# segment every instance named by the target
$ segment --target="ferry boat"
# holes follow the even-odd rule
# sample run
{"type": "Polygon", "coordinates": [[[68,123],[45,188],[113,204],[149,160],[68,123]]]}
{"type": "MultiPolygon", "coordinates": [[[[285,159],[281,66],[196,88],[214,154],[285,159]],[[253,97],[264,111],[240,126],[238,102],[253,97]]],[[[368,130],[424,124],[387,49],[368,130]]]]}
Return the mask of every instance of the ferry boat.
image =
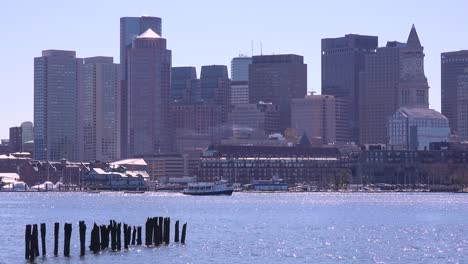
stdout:
{"type": "Polygon", "coordinates": [[[252,183],[254,190],[259,191],[287,191],[288,189],[288,184],[283,182],[282,178],[281,180],[276,174],[271,180],[253,180],[252,183]]]}
{"type": "Polygon", "coordinates": [[[188,195],[232,195],[234,188],[231,186],[225,181],[218,181],[216,182],[205,182],[193,183],[189,183],[187,188],[183,190],[183,194],[188,195]]]}

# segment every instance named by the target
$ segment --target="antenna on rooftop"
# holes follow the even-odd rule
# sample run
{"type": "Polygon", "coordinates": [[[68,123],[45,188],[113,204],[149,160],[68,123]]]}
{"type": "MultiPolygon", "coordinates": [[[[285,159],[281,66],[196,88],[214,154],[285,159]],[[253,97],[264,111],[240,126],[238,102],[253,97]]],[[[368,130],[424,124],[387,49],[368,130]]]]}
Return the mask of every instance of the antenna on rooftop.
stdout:
{"type": "Polygon", "coordinates": [[[251,40],[251,57],[253,57],[253,40],[251,40]]]}
{"type": "Polygon", "coordinates": [[[262,42],[260,42],[260,55],[263,55],[262,46],[262,42]]]}

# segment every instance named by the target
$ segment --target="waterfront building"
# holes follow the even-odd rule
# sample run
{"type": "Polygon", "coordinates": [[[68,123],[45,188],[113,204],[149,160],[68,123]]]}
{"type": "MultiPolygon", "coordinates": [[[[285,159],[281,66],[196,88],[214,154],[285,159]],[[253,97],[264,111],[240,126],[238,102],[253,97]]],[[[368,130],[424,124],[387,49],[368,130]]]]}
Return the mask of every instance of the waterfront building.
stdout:
{"type": "Polygon", "coordinates": [[[143,191],[147,189],[145,185],[145,181],[149,179],[149,175],[145,170],[141,171],[132,171],[123,166],[115,167],[110,166],[104,169],[100,168],[92,168],[85,176],[83,180],[83,184],[84,188],[103,190],[115,190],[120,191],[120,190],[143,191]]]}
{"type": "Polygon", "coordinates": [[[337,117],[337,121],[342,120],[343,128],[336,128],[336,141],[341,142],[358,142],[359,136],[359,93],[360,77],[359,73],[365,69],[365,55],[374,53],[378,46],[378,37],[352,34],[348,34],[343,37],[322,39],[321,44],[321,49],[322,53],[321,60],[321,81],[322,85],[321,94],[334,96],[336,100],[340,100],[342,108],[346,108],[348,111],[338,112],[342,114],[337,117]]]}
{"type": "Polygon", "coordinates": [[[447,118],[440,113],[432,109],[420,108],[414,108],[402,107],[389,118],[388,125],[388,141],[389,146],[395,149],[406,150],[422,150],[429,149],[429,144],[432,142],[439,142],[448,141],[449,139],[450,130],[447,118]]]}
{"type": "Polygon", "coordinates": [[[78,90],[81,81],[82,59],[77,59],[75,51],[53,50],[46,50],[42,52],[42,56],[34,58],[34,138],[35,148],[34,155],[35,159],[46,160],[59,160],[63,158],[74,161],[78,160],[78,90]]]}
{"type": "Polygon", "coordinates": [[[309,95],[302,99],[298,98],[292,100],[291,105],[291,120],[292,126],[298,135],[302,135],[305,133],[309,139],[319,139],[323,144],[334,143],[336,140],[336,101],[334,96],[328,95],[309,95]]]}
{"type": "Polygon", "coordinates": [[[33,141],[34,139],[34,130],[33,123],[29,121],[24,121],[26,122],[21,123],[20,128],[21,126],[22,134],[22,144],[27,143],[25,142],[33,141]]]}
{"type": "Polygon", "coordinates": [[[185,102],[189,103],[197,100],[197,95],[199,92],[199,80],[197,79],[196,68],[187,66],[188,67],[171,67],[171,97],[173,101],[181,102],[185,102]]]}
{"type": "Polygon", "coordinates": [[[102,161],[107,162],[116,160],[120,158],[120,120],[121,116],[120,111],[121,96],[120,81],[120,69],[119,64],[114,63],[112,57],[91,57],[84,59],[83,74],[83,84],[80,90],[80,109],[79,128],[80,160],[85,161],[102,161]]]}
{"type": "Polygon", "coordinates": [[[213,181],[217,179],[223,179],[233,183],[239,183],[246,184],[250,183],[254,180],[271,180],[276,175],[283,179],[285,183],[291,184],[298,183],[309,183],[319,185],[325,185],[335,181],[335,176],[347,174],[351,177],[349,168],[346,162],[342,161],[338,149],[334,148],[323,148],[280,146],[214,146],[205,151],[201,159],[200,170],[200,180],[205,181],[213,181]]]}
{"type": "Polygon", "coordinates": [[[260,133],[266,136],[267,135],[281,132],[279,128],[279,112],[278,107],[270,103],[260,102],[256,104],[242,104],[234,106],[232,110],[228,116],[228,122],[234,131],[236,130],[260,133]]]}
{"type": "Polygon", "coordinates": [[[134,39],[149,29],[150,29],[160,36],[162,36],[162,21],[160,17],[143,16],[141,17],[120,17],[120,58],[121,72],[120,76],[122,81],[121,84],[121,123],[120,121],[121,129],[120,133],[121,139],[121,154],[123,157],[127,157],[128,151],[128,92],[127,82],[128,66],[127,61],[128,55],[128,51],[131,47],[134,39]]]}
{"type": "Polygon", "coordinates": [[[456,134],[463,140],[468,140],[468,66],[464,73],[460,74],[457,79],[457,93],[456,97],[455,112],[454,110],[456,121],[453,125],[457,125],[455,129],[452,125],[452,132],[456,132],[456,134]]]}
{"type": "Polygon", "coordinates": [[[174,148],[174,132],[171,114],[170,84],[171,64],[171,51],[166,48],[166,40],[150,29],[134,39],[132,46],[128,51],[128,111],[129,155],[132,157],[172,152],[174,148]]]}
{"type": "Polygon", "coordinates": [[[269,55],[253,56],[252,63],[249,67],[249,102],[255,104],[261,101],[268,103],[272,103],[278,107],[280,114],[280,129],[282,132],[291,126],[291,99],[296,98],[304,98],[307,91],[307,64],[304,64],[302,56],[291,54],[283,55],[269,55]]]}
{"type": "Polygon", "coordinates": [[[242,81],[248,81],[249,79],[249,66],[252,62],[252,58],[244,55],[240,55],[239,57],[236,57],[231,60],[231,79],[233,82],[242,81]]]}
{"type": "Polygon", "coordinates": [[[228,74],[227,66],[223,65],[210,65],[208,66],[202,66],[201,70],[200,83],[200,97],[203,102],[216,105],[220,107],[221,119],[223,123],[227,121],[227,116],[230,110],[231,105],[230,100],[230,80],[228,74]]]}
{"type": "Polygon", "coordinates": [[[19,176],[20,174],[20,179],[30,186],[42,184],[46,181],[52,181],[54,184],[60,181],[65,184],[69,184],[80,185],[85,176],[92,167],[98,167],[103,164],[97,164],[97,166],[92,166],[88,163],[78,162],[71,162],[64,159],[59,161],[42,161],[29,159],[17,168],[19,176]]]}
{"type": "Polygon", "coordinates": [[[248,81],[231,81],[230,93],[230,97],[231,105],[234,106],[242,104],[248,104],[249,102],[249,85],[248,81]]]}
{"type": "Polygon", "coordinates": [[[155,155],[143,158],[148,165],[148,172],[150,176],[151,180],[158,181],[166,181],[170,178],[179,178],[195,176],[198,174],[199,156],[195,156],[187,154],[172,154],[167,154],[155,155]]]}
{"type": "Polygon", "coordinates": [[[365,56],[365,70],[361,72],[360,101],[359,119],[360,123],[360,144],[368,144],[387,143],[387,122],[389,117],[401,107],[407,107],[428,108],[428,83],[424,73],[424,57],[423,48],[419,40],[415,27],[413,25],[406,43],[392,42],[388,42],[386,47],[378,48],[376,52],[365,56]]]}
{"type": "Polygon", "coordinates": [[[22,150],[22,128],[20,127],[11,127],[9,130],[9,147],[11,152],[21,152],[22,150]]]}
{"type": "Polygon", "coordinates": [[[441,54],[441,113],[448,118],[450,124],[451,132],[455,134],[459,134],[458,117],[458,103],[460,102],[458,99],[458,79],[460,75],[464,74],[466,68],[468,68],[468,50],[459,50],[461,51],[445,52],[441,54]]]}

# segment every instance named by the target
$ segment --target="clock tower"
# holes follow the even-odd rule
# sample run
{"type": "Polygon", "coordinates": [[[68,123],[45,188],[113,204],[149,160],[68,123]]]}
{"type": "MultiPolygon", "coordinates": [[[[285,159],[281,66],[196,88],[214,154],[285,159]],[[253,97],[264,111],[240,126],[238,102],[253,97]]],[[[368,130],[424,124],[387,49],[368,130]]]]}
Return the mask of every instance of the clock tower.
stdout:
{"type": "Polygon", "coordinates": [[[400,49],[400,70],[399,93],[399,106],[427,108],[429,107],[428,98],[428,92],[429,88],[427,79],[424,73],[424,52],[414,25],[413,25],[410,32],[406,45],[400,49]]]}

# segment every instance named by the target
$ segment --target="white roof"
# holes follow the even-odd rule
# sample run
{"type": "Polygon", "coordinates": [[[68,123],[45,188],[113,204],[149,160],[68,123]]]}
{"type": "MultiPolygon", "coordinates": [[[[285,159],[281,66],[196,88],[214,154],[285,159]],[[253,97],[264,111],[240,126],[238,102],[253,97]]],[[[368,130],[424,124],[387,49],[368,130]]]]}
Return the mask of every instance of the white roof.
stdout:
{"type": "Polygon", "coordinates": [[[136,38],[153,38],[151,39],[161,38],[160,36],[151,29],[146,30],[144,33],[143,33],[136,38]]]}
{"type": "Polygon", "coordinates": [[[94,171],[98,174],[105,174],[103,175],[110,174],[114,174],[112,175],[118,174],[122,177],[138,177],[140,176],[144,178],[149,178],[149,174],[145,171],[126,171],[125,173],[117,172],[107,172],[102,169],[98,168],[93,168],[93,172],[94,171]]]}
{"type": "Polygon", "coordinates": [[[21,177],[16,173],[0,173],[0,178],[7,178],[14,179],[18,179],[21,177]]]}
{"type": "Polygon", "coordinates": [[[124,159],[126,160],[122,160],[116,161],[110,164],[111,167],[123,165],[123,166],[128,165],[134,165],[143,166],[147,166],[147,163],[143,160],[145,159],[124,159]]]}

